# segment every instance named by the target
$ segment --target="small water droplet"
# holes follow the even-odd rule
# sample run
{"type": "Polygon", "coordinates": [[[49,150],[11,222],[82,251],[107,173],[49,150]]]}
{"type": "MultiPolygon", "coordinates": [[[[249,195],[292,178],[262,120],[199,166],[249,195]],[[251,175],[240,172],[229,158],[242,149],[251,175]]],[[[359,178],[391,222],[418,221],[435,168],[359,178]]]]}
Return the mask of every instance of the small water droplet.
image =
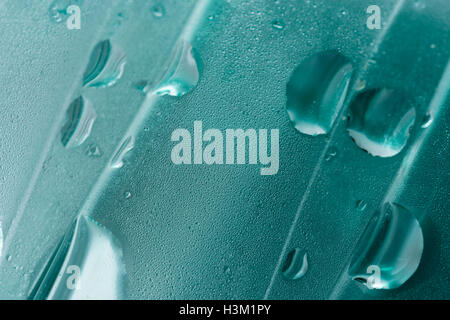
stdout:
{"type": "Polygon", "coordinates": [[[12,256],[8,254],[6,257],[6,259],[9,263],[11,261],[12,257],[12,256]]]}
{"type": "Polygon", "coordinates": [[[418,221],[410,211],[400,205],[393,203],[386,203],[382,208],[375,213],[359,241],[353,254],[352,262],[350,263],[349,274],[351,278],[369,286],[369,288],[380,289],[393,289],[399,287],[411,277],[417,269],[421,259],[423,248],[423,236],[421,227],[418,221]],[[373,270],[378,270],[378,274],[376,273],[372,274],[373,270]]]}
{"type": "Polygon", "coordinates": [[[123,50],[118,46],[112,44],[109,40],[105,40],[99,42],[92,51],[89,62],[83,77],[83,86],[103,88],[104,87],[109,87],[113,85],[122,77],[126,61],[126,56],[123,50]]]}
{"type": "Polygon", "coordinates": [[[181,96],[194,89],[199,80],[199,71],[196,59],[193,52],[193,49],[190,43],[184,40],[180,40],[174,49],[163,72],[158,81],[154,92],[159,95],[181,96]]]}
{"type": "Polygon", "coordinates": [[[426,8],[426,5],[424,1],[420,0],[415,0],[414,3],[414,7],[419,10],[422,10],[426,8]]]}
{"type": "Polygon", "coordinates": [[[305,275],[308,269],[308,261],[306,253],[302,254],[302,251],[298,248],[294,248],[296,249],[291,250],[287,256],[282,271],[283,275],[288,279],[293,280],[299,279],[305,275]]]}
{"type": "Polygon", "coordinates": [[[70,105],[67,112],[67,120],[61,131],[61,143],[67,148],[75,147],[80,145],[89,137],[95,120],[97,116],[91,102],[87,99],[81,96],[73,101],[70,105]]]}
{"type": "Polygon", "coordinates": [[[152,86],[152,83],[148,81],[144,80],[143,80],[136,82],[133,86],[144,94],[147,94],[150,90],[152,86]]]}
{"type": "Polygon", "coordinates": [[[347,124],[347,129],[350,136],[360,148],[375,156],[384,157],[390,157],[396,155],[403,149],[407,142],[410,135],[410,130],[415,120],[415,112],[406,96],[397,90],[383,88],[381,89],[371,89],[359,93],[350,105],[350,112],[347,124]]]}
{"type": "Polygon", "coordinates": [[[366,201],[364,200],[358,200],[356,203],[356,209],[359,211],[364,211],[366,209],[367,205],[366,201]]]}
{"type": "Polygon", "coordinates": [[[422,120],[421,128],[426,128],[430,126],[433,121],[433,119],[431,115],[432,114],[427,113],[427,115],[426,113],[422,120]]]}
{"type": "Polygon", "coordinates": [[[272,27],[275,29],[281,30],[284,29],[285,25],[283,21],[279,20],[276,20],[272,22],[272,27]]]}
{"type": "Polygon", "coordinates": [[[343,104],[347,91],[353,69],[347,58],[334,51],[322,52],[306,59],[294,70],[287,85],[287,104],[286,106],[289,117],[297,130],[305,134],[312,135],[326,134],[331,128],[343,104]]]}
{"type": "Polygon", "coordinates": [[[437,48],[436,47],[436,45],[434,44],[430,44],[430,48],[433,49],[437,48]]]}
{"type": "Polygon", "coordinates": [[[151,11],[154,17],[159,18],[163,17],[165,13],[165,9],[163,5],[159,4],[155,5],[151,8],[151,11]]]}
{"type": "Polygon", "coordinates": [[[127,191],[125,192],[124,193],[124,198],[127,199],[131,198],[132,195],[131,192],[127,191]]]}
{"type": "Polygon", "coordinates": [[[355,90],[360,91],[364,89],[365,89],[366,85],[366,81],[362,79],[358,79],[357,81],[356,79],[355,86],[355,90]]]}
{"type": "Polygon", "coordinates": [[[126,154],[134,148],[135,140],[134,136],[130,136],[124,140],[114,154],[110,162],[110,167],[116,169],[120,168],[124,166],[123,160],[126,154]]]}
{"type": "Polygon", "coordinates": [[[101,157],[103,153],[102,152],[100,148],[95,144],[91,143],[93,144],[89,144],[86,149],[86,155],[88,155],[90,157],[101,157]]]}
{"type": "Polygon", "coordinates": [[[326,161],[329,161],[337,156],[338,150],[335,146],[331,147],[327,150],[325,158],[326,161]]]}
{"type": "Polygon", "coordinates": [[[223,271],[225,274],[230,274],[231,272],[231,271],[230,267],[226,266],[224,266],[223,271]]]}

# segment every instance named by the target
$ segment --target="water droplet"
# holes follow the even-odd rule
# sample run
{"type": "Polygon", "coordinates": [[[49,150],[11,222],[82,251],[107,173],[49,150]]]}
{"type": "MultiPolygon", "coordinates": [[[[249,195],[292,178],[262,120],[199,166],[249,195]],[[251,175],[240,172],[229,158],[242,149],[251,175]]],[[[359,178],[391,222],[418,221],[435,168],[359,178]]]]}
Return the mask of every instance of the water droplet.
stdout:
{"type": "Polygon", "coordinates": [[[90,157],[101,157],[103,153],[102,152],[99,147],[95,144],[89,144],[86,149],[86,155],[88,155],[90,157]]]}
{"type": "Polygon", "coordinates": [[[231,271],[230,267],[226,266],[224,266],[223,271],[225,274],[230,274],[231,272],[231,271]]]}
{"type": "Polygon", "coordinates": [[[276,20],[272,22],[272,27],[275,29],[281,30],[284,29],[285,25],[283,21],[277,20],[276,20]]]}
{"type": "Polygon", "coordinates": [[[343,104],[353,70],[351,65],[347,59],[339,53],[332,51],[323,52],[308,58],[299,65],[294,71],[291,76],[287,86],[287,112],[296,129],[304,134],[313,135],[325,134],[330,130],[343,104]]]}
{"type": "Polygon", "coordinates": [[[364,211],[366,209],[367,205],[367,204],[365,200],[359,200],[356,202],[356,206],[355,206],[358,211],[364,211]]]}
{"type": "Polygon", "coordinates": [[[143,80],[136,82],[133,86],[144,94],[147,94],[150,90],[152,86],[152,83],[148,81],[144,80],[143,80]]]}
{"type": "Polygon", "coordinates": [[[151,9],[151,11],[154,17],[159,18],[163,17],[165,12],[164,6],[159,4],[158,5],[154,5],[151,9]]]}
{"type": "Polygon", "coordinates": [[[7,261],[10,262],[12,258],[12,256],[11,255],[7,255],[6,258],[7,261]]]}
{"type": "Polygon", "coordinates": [[[115,236],[106,228],[91,218],[84,216],[79,216],[75,221],[43,268],[36,280],[29,295],[29,299],[69,300],[98,299],[124,299],[124,291],[125,271],[121,246],[115,236]],[[80,285],[73,288],[68,285],[73,279],[80,285]]]}
{"type": "Polygon", "coordinates": [[[436,45],[435,44],[431,44],[430,47],[431,49],[435,49],[436,47],[436,45]]]}
{"type": "Polygon", "coordinates": [[[294,248],[296,249],[291,250],[287,256],[282,271],[283,275],[290,280],[294,280],[299,279],[305,275],[308,269],[308,261],[306,253],[302,254],[301,250],[298,248],[294,248]]]}
{"type": "Polygon", "coordinates": [[[199,80],[199,71],[196,59],[193,53],[193,49],[190,43],[184,40],[182,40],[176,45],[166,66],[163,70],[165,71],[156,82],[157,84],[154,92],[159,95],[181,96],[194,89],[199,80]]]}
{"type": "Polygon", "coordinates": [[[83,85],[85,86],[102,88],[114,85],[122,76],[126,62],[126,56],[123,50],[118,46],[112,44],[109,40],[105,40],[99,42],[92,51],[89,62],[83,77],[83,85]]]}
{"type": "Polygon", "coordinates": [[[337,156],[338,150],[336,147],[331,147],[327,150],[326,154],[325,159],[327,161],[329,161],[337,156]]]}
{"type": "Polygon", "coordinates": [[[421,0],[415,0],[414,3],[414,7],[419,10],[422,10],[426,8],[426,4],[421,0]]]}
{"type": "Polygon", "coordinates": [[[406,144],[410,134],[410,130],[415,120],[415,109],[411,107],[409,102],[403,94],[395,90],[383,88],[384,89],[372,89],[359,93],[351,103],[347,126],[348,133],[360,148],[375,156],[384,157],[390,157],[396,155],[403,149],[406,144]]]}
{"type": "Polygon", "coordinates": [[[361,79],[357,79],[359,80],[356,80],[355,85],[355,90],[360,91],[364,89],[365,89],[366,85],[366,81],[361,79]]]}
{"type": "Polygon", "coordinates": [[[433,121],[433,119],[431,115],[432,114],[427,113],[427,115],[426,113],[422,120],[421,128],[426,128],[430,126],[433,121]]]}
{"type": "Polygon", "coordinates": [[[127,191],[125,192],[124,193],[124,198],[127,199],[131,198],[132,194],[128,191],[127,191]]]}
{"type": "Polygon", "coordinates": [[[70,105],[67,112],[67,121],[61,130],[61,143],[67,148],[79,146],[89,137],[95,120],[97,116],[91,102],[87,99],[81,96],[73,101],[70,105]]]}
{"type": "Polygon", "coordinates": [[[386,203],[372,218],[357,245],[350,265],[349,272],[351,278],[367,285],[370,280],[369,288],[382,289],[391,289],[399,287],[413,275],[417,268],[421,259],[423,248],[423,237],[422,230],[418,221],[410,211],[403,207],[397,204],[386,203]],[[371,274],[374,271],[378,271],[378,273],[371,274]]]}
{"type": "Polygon", "coordinates": [[[124,158],[126,154],[134,148],[135,140],[134,136],[130,136],[123,141],[119,147],[115,152],[110,162],[110,167],[115,169],[123,167],[124,163],[123,162],[123,158],[124,158]]]}

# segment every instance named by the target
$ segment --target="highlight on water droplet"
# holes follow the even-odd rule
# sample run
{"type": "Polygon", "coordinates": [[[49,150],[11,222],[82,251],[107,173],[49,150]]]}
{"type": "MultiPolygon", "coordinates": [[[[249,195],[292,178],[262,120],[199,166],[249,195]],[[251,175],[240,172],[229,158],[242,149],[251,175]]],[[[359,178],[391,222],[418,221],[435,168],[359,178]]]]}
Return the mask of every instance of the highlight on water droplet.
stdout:
{"type": "Polygon", "coordinates": [[[153,92],[159,95],[181,96],[193,90],[199,80],[199,70],[197,61],[198,57],[194,56],[193,48],[189,42],[185,40],[181,40],[176,45],[166,65],[163,69],[164,71],[156,82],[156,86],[153,92]]]}
{"type": "Polygon", "coordinates": [[[353,71],[352,66],[348,59],[336,51],[328,51],[319,53],[304,60],[293,72],[287,85],[287,110],[290,120],[298,131],[312,136],[328,133],[340,111],[347,93],[348,88],[353,71]]]}
{"type": "Polygon", "coordinates": [[[363,211],[365,210],[367,206],[367,202],[364,200],[359,200],[357,201],[355,206],[358,211],[363,211]]]}
{"type": "Polygon", "coordinates": [[[102,152],[101,150],[96,144],[92,143],[93,144],[89,144],[86,149],[86,155],[88,155],[90,157],[101,157],[103,153],[102,152]]]}
{"type": "Polygon", "coordinates": [[[124,193],[124,198],[127,199],[131,198],[132,195],[131,192],[127,191],[125,192],[124,193]]]}
{"type": "Polygon", "coordinates": [[[126,154],[134,148],[135,140],[134,136],[129,136],[124,140],[116,151],[111,159],[110,163],[110,167],[116,169],[123,167],[124,163],[123,160],[126,154]]]}
{"type": "Polygon", "coordinates": [[[291,250],[287,256],[282,270],[283,275],[288,279],[293,280],[299,279],[305,275],[308,269],[308,261],[306,253],[302,254],[302,251],[298,248],[294,248],[296,249],[291,250]]]}
{"type": "Polygon", "coordinates": [[[61,143],[67,148],[75,147],[80,145],[89,137],[95,120],[97,116],[92,104],[90,101],[82,96],[80,96],[71,103],[67,111],[67,120],[61,131],[61,143]]]}
{"type": "Polygon", "coordinates": [[[336,147],[333,146],[331,147],[326,151],[325,160],[328,161],[329,161],[337,156],[338,150],[336,147]]]}
{"type": "Polygon", "coordinates": [[[428,128],[431,124],[433,121],[433,119],[430,113],[426,113],[428,114],[425,114],[422,120],[421,127],[422,128],[428,128]]]}
{"type": "Polygon", "coordinates": [[[405,146],[410,135],[410,130],[414,123],[416,114],[414,109],[410,104],[406,96],[397,90],[391,89],[384,88],[380,89],[371,89],[364,91],[357,95],[350,105],[350,112],[347,123],[347,131],[356,144],[362,149],[374,156],[385,157],[390,157],[399,153],[405,146]]]}
{"type": "Polygon", "coordinates": [[[163,5],[161,4],[157,4],[153,6],[152,5],[151,11],[154,17],[159,18],[163,17],[165,12],[165,9],[163,5]]]}
{"type": "Polygon", "coordinates": [[[28,298],[38,300],[46,299],[51,300],[118,299],[123,299],[125,295],[124,287],[125,281],[125,267],[123,261],[123,255],[120,243],[110,231],[94,220],[83,215],[76,219],[40,272],[30,291],[28,298]]]}
{"type": "Polygon", "coordinates": [[[126,61],[126,56],[123,50],[118,46],[110,42],[110,40],[102,40],[94,48],[91,54],[89,62],[83,77],[83,86],[103,88],[104,87],[109,87],[113,85],[122,77],[126,61]]]}
{"type": "Polygon", "coordinates": [[[284,29],[285,25],[283,21],[279,20],[275,20],[273,21],[272,22],[272,27],[275,29],[280,30],[284,29]]]}
{"type": "Polygon", "coordinates": [[[375,289],[393,289],[399,287],[409,279],[417,269],[420,262],[423,250],[423,236],[421,227],[415,216],[408,210],[402,206],[394,203],[385,203],[381,209],[376,212],[370,221],[359,241],[353,254],[349,269],[349,274],[351,278],[368,286],[375,289]]]}

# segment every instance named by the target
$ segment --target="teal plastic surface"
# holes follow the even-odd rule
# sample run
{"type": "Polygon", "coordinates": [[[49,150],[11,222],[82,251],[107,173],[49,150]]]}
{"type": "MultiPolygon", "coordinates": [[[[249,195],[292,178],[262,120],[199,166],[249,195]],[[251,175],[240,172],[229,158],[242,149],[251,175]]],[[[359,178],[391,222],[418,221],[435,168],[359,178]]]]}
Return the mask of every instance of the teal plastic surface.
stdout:
{"type": "Polygon", "coordinates": [[[0,299],[448,299],[450,295],[450,161],[450,3],[446,0],[348,0],[342,1],[320,0],[95,0],[0,0],[0,104],[0,299]],[[195,123],[201,122],[203,134],[212,128],[223,135],[223,157],[209,165],[204,151],[211,139],[204,139],[200,163],[194,145],[189,163],[174,163],[175,132],[188,132],[195,145],[195,123]],[[249,153],[242,164],[227,162],[226,131],[256,129],[258,157],[253,165],[249,153]],[[264,140],[272,154],[270,165],[261,155],[264,140]],[[374,5],[379,9],[380,26],[369,19],[378,13],[367,8],[374,5]],[[263,171],[278,160],[277,170],[263,171]]]}

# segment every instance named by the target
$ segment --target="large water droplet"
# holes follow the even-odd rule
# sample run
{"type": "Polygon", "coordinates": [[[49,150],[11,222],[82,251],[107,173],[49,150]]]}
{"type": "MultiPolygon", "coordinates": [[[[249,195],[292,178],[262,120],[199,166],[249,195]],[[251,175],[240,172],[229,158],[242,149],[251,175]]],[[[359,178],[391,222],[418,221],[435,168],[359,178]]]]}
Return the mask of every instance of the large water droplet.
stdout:
{"type": "Polygon", "coordinates": [[[83,85],[91,87],[108,87],[114,85],[122,76],[126,62],[126,56],[123,50],[119,46],[112,44],[109,40],[105,40],[99,42],[92,51],[89,62],[83,77],[83,85]]]}
{"type": "Polygon", "coordinates": [[[28,299],[44,299],[67,300],[90,299],[124,299],[125,268],[123,262],[122,250],[118,241],[111,232],[97,222],[86,216],[80,216],[75,221],[45,265],[33,286],[28,299]]]}
{"type": "Polygon", "coordinates": [[[61,141],[64,146],[68,148],[81,145],[90,135],[94,122],[97,116],[92,104],[89,100],[81,96],[80,96],[71,103],[67,112],[67,121],[61,130],[61,141]]]}
{"type": "Polygon", "coordinates": [[[418,221],[410,211],[403,207],[397,204],[386,203],[372,218],[357,245],[349,269],[349,274],[353,279],[363,283],[370,288],[381,289],[391,289],[399,287],[413,275],[417,268],[421,259],[423,248],[423,237],[422,230],[418,221]]]}
{"type": "Polygon", "coordinates": [[[313,135],[325,134],[330,130],[343,104],[347,92],[353,69],[347,58],[334,51],[327,51],[315,55],[304,60],[293,72],[287,85],[287,112],[296,129],[304,134],[313,135]]]}
{"type": "Polygon", "coordinates": [[[154,92],[160,95],[181,96],[194,89],[199,80],[199,71],[197,61],[194,56],[193,49],[190,43],[184,40],[182,40],[177,43],[165,68],[164,67],[164,72],[160,77],[155,88],[154,92]]]}
{"type": "Polygon", "coordinates": [[[291,280],[295,280],[300,278],[304,276],[308,269],[308,261],[306,253],[302,254],[301,249],[296,248],[291,250],[287,256],[282,271],[283,275],[287,278],[291,280]]]}
{"type": "Polygon", "coordinates": [[[410,134],[410,130],[415,120],[415,110],[409,103],[403,94],[395,90],[383,88],[384,89],[371,89],[358,94],[352,102],[350,106],[350,113],[347,124],[347,129],[350,135],[357,145],[364,150],[375,156],[386,157],[394,156],[400,152],[406,144],[410,134]]]}
{"type": "Polygon", "coordinates": [[[123,141],[119,147],[115,152],[110,162],[110,167],[115,169],[120,168],[124,165],[123,160],[124,156],[131,150],[134,148],[135,140],[134,136],[130,136],[123,141]]]}

